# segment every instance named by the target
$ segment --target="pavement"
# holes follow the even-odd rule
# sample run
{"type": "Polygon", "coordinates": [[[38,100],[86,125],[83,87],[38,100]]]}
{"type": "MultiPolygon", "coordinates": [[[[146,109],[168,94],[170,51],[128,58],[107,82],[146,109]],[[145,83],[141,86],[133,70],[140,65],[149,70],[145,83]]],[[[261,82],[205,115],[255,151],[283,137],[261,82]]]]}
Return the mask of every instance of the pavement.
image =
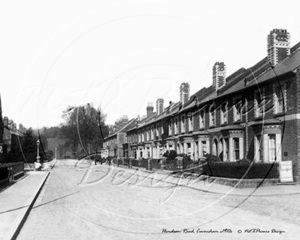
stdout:
{"type": "MultiPolygon", "coordinates": [[[[43,171],[30,171],[26,172],[25,176],[9,187],[0,193],[0,240],[15,239],[20,231],[23,225],[42,189],[50,173],[49,171],[56,165],[66,165],[72,167],[79,161],[75,160],[61,161],[54,160],[49,163],[49,168],[43,171]]],[[[187,178],[181,178],[172,176],[169,171],[157,171],[153,172],[142,169],[130,169],[121,166],[119,167],[113,166],[115,169],[124,170],[130,175],[135,174],[140,174],[140,176],[151,178],[162,183],[164,182],[173,184],[176,186],[190,188],[199,191],[225,195],[226,194],[244,196],[264,196],[279,195],[300,194],[300,185],[287,185],[267,186],[256,188],[237,188],[214,183],[214,182],[208,183],[210,182],[197,178],[193,179],[187,178]]],[[[100,167],[99,163],[96,167],[100,167]]]]}
{"type": "Polygon", "coordinates": [[[16,238],[32,208],[47,178],[50,174],[49,169],[54,166],[56,162],[56,160],[49,162],[50,168],[44,171],[26,171],[24,176],[0,193],[0,240],[12,239],[16,239],[16,238]]]}
{"type": "MultiPolygon", "coordinates": [[[[148,171],[144,169],[139,169],[140,172],[142,172],[152,178],[157,179],[162,179],[167,182],[175,184],[183,187],[187,187],[195,190],[212,193],[225,195],[226,194],[242,196],[264,196],[281,195],[300,194],[300,185],[288,184],[283,184],[272,186],[265,186],[254,188],[240,188],[218,184],[214,182],[209,182],[201,177],[197,178],[186,178],[172,177],[171,171],[163,171],[159,170],[155,171],[148,171]],[[158,177],[159,175],[165,177],[158,177]]],[[[119,166],[118,168],[122,169],[126,169],[130,171],[134,172],[138,170],[138,168],[128,169],[127,167],[119,166]]]]}

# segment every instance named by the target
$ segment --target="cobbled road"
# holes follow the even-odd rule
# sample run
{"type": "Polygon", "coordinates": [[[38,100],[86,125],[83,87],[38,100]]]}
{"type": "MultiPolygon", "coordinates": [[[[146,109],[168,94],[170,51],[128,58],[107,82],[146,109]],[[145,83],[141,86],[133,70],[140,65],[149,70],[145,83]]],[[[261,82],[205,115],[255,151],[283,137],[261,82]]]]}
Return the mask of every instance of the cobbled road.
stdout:
{"type": "MultiPolygon", "coordinates": [[[[100,165],[89,167],[88,163],[76,166],[72,164],[59,161],[51,173],[44,187],[19,235],[17,240],[30,239],[54,239],[58,240],[71,239],[187,239],[297,239],[300,227],[298,212],[289,219],[290,214],[285,215],[273,213],[277,209],[273,207],[284,198],[249,196],[233,196],[204,192],[187,187],[179,187],[171,183],[179,181],[172,177],[154,179],[146,173],[130,169],[111,167],[107,165],[100,165]],[[275,205],[268,208],[274,201],[275,205]]],[[[299,207],[299,196],[294,196],[297,201],[299,207]]]]}

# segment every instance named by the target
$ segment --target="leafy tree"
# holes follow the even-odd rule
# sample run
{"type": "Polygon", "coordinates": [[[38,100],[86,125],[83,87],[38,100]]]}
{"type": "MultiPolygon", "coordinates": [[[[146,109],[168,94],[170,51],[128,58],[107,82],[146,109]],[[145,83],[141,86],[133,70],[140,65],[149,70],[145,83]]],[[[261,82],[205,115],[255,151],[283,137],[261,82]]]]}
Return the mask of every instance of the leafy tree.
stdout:
{"type": "Polygon", "coordinates": [[[20,133],[24,133],[22,134],[26,133],[27,129],[23,126],[24,125],[20,123],[19,125],[19,129],[18,129],[20,133]]]}
{"type": "Polygon", "coordinates": [[[100,108],[96,109],[90,104],[84,106],[74,107],[69,107],[63,112],[63,116],[65,123],[61,125],[61,132],[63,136],[67,139],[66,143],[66,147],[69,147],[72,152],[75,156],[88,154],[92,152],[99,151],[102,147],[103,142],[104,138],[108,135],[108,128],[105,124],[105,116],[100,108]]]}
{"type": "Polygon", "coordinates": [[[24,138],[22,149],[24,153],[35,153],[36,151],[36,143],[37,139],[34,135],[33,131],[30,127],[26,132],[24,138]]]}
{"type": "Polygon", "coordinates": [[[22,151],[25,153],[36,153],[37,149],[37,142],[38,138],[40,142],[39,149],[39,153],[41,157],[40,161],[41,160],[42,161],[45,159],[47,159],[46,150],[47,152],[47,140],[44,134],[40,134],[39,131],[29,128],[25,133],[23,142],[22,147],[22,151]]]}
{"type": "Polygon", "coordinates": [[[53,151],[51,150],[49,150],[46,152],[47,158],[49,161],[53,159],[54,155],[53,151]]]}
{"type": "Polygon", "coordinates": [[[60,138],[62,137],[61,132],[61,130],[59,126],[53,126],[55,127],[51,127],[49,128],[45,127],[41,129],[40,128],[40,132],[42,132],[46,137],[47,138],[60,138]]]}

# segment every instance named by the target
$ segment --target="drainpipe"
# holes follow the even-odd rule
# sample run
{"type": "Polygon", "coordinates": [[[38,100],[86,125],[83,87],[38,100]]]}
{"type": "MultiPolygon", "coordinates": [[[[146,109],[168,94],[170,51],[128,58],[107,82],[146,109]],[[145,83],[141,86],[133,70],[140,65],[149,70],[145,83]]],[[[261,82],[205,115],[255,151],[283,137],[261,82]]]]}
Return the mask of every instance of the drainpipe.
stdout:
{"type": "Polygon", "coordinates": [[[248,153],[248,146],[249,148],[248,143],[249,145],[248,140],[248,103],[246,98],[245,100],[245,144],[244,157],[246,160],[248,153]]]}

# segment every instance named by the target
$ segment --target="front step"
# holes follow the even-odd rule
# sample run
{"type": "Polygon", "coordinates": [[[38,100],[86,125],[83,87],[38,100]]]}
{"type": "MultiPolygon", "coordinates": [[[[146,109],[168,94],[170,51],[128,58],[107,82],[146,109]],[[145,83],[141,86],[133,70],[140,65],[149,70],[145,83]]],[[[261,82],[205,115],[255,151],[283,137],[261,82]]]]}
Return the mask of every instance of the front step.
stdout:
{"type": "Polygon", "coordinates": [[[278,182],[277,185],[296,185],[296,183],[294,182],[278,182]]]}

